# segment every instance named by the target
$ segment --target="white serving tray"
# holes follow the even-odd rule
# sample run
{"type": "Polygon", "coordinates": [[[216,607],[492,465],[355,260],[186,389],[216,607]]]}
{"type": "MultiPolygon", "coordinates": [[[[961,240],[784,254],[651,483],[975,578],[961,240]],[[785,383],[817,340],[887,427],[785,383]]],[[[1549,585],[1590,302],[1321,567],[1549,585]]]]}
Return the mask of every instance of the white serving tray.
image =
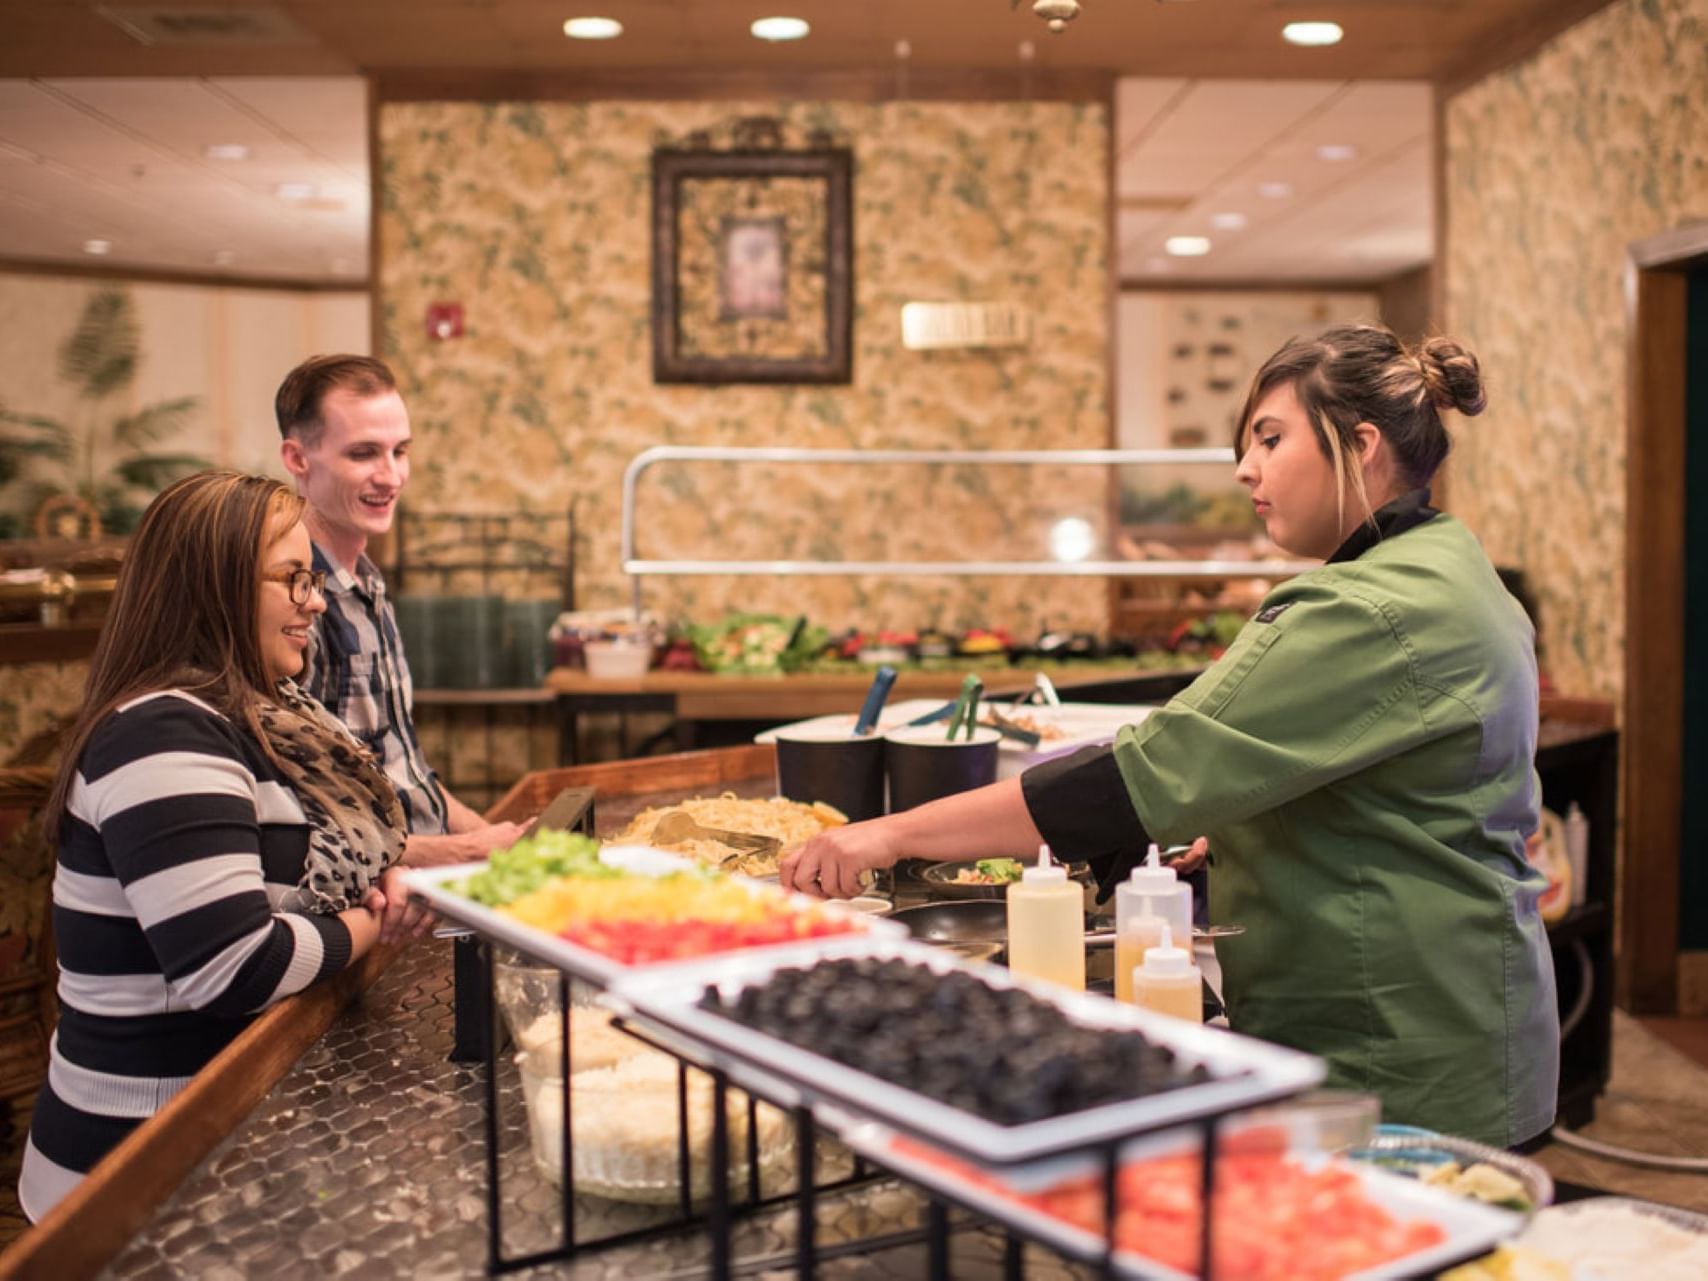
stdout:
{"type": "MultiPolygon", "coordinates": [[[[411,893],[425,899],[434,912],[574,976],[607,987],[624,975],[659,974],[674,976],[670,981],[694,987],[690,977],[708,961],[742,954],[776,958],[779,964],[808,962],[820,956],[864,955],[880,941],[906,938],[906,926],[850,909],[833,900],[821,900],[798,894],[784,894],[787,901],[800,908],[813,907],[850,918],[862,928],[849,934],[779,943],[759,948],[631,966],[508,917],[455,891],[451,886],[486,868],[484,861],[420,869],[404,869],[404,881],[411,893]]],[[[704,865],[651,847],[606,845],[600,849],[601,860],[639,875],[659,876],[704,865]]],[[[777,886],[732,876],[758,894],[782,894],[777,886]]]]}
{"type": "MultiPolygon", "coordinates": [[[[1123,726],[1139,724],[1155,709],[1153,705],[1077,703],[1065,702],[1056,707],[1014,706],[1004,703],[995,704],[1005,715],[1013,712],[1050,721],[1066,733],[1064,738],[1041,741],[1035,748],[1007,738],[1001,740],[998,761],[998,780],[1017,776],[1031,765],[1090,746],[1112,741],[1123,726]]],[[[903,727],[912,720],[942,706],[944,700],[914,699],[891,702],[880,715],[876,732],[881,733],[903,727]]],[[[763,731],[754,737],[757,743],[772,743],[783,732],[805,730],[820,732],[853,729],[856,713],[820,716],[763,731]]]]}
{"type": "MultiPolygon", "coordinates": [[[[1335,1163],[1356,1175],[1366,1196],[1400,1221],[1426,1220],[1440,1226],[1446,1235],[1441,1244],[1374,1268],[1348,1274],[1341,1281],[1380,1281],[1397,1276],[1424,1276],[1483,1253],[1520,1231],[1526,1219],[1518,1213],[1459,1197],[1385,1170],[1316,1152],[1294,1152],[1293,1157],[1309,1169],[1335,1163]]],[[[856,1152],[915,1183],[944,1194],[976,1211],[1078,1259],[1099,1263],[1105,1255],[1106,1239],[949,1170],[893,1148],[894,1133],[882,1125],[869,1123],[844,1132],[840,1137],[856,1152]]],[[[1167,1281],[1194,1281],[1196,1273],[1184,1273],[1133,1251],[1115,1252],[1116,1275],[1167,1281]]],[[[1174,1145],[1174,1150],[1198,1150],[1200,1143],[1174,1145]]]]}
{"type": "Polygon", "coordinates": [[[703,986],[713,984],[739,990],[795,963],[780,954],[755,951],[714,958],[695,973],[696,983],[683,983],[681,974],[627,974],[613,984],[613,996],[644,1021],[706,1047],[717,1066],[762,1096],[784,1089],[814,1104],[827,1104],[820,1117],[833,1127],[849,1117],[876,1119],[977,1160],[1000,1165],[1039,1161],[1101,1143],[1291,1096],[1320,1084],[1327,1070],[1321,1059],[1214,1028],[1192,1024],[1097,996],[1018,978],[1002,967],[968,964],[955,955],[913,941],[873,937],[861,955],[908,960],[940,973],[964,969],[994,987],[1019,987],[1052,1003],[1081,1025],[1138,1030],[1192,1064],[1204,1064],[1215,1080],[1022,1125],[1003,1126],[754,1030],[697,1006],[703,986]]]}

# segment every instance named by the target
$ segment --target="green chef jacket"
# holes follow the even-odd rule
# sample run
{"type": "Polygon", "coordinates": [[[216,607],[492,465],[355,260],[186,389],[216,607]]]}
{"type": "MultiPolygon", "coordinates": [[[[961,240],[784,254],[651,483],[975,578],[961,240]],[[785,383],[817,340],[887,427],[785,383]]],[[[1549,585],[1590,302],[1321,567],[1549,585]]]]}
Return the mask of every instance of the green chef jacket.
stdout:
{"type": "MultiPolygon", "coordinates": [[[[1556,1098],[1559,1031],[1551,956],[1536,902],[1546,882],[1524,859],[1524,838],[1538,826],[1540,795],[1534,768],[1538,688],[1531,626],[1464,525],[1423,505],[1423,491],[1381,512],[1389,531],[1276,588],[1219,661],[1166,706],[1119,735],[1110,758],[1130,808],[1123,817],[1163,843],[1211,839],[1211,919],[1247,928],[1217,947],[1232,1028],[1326,1057],[1330,1086],[1377,1092],[1387,1121],[1418,1125],[1503,1146],[1520,1143],[1552,1125],[1556,1098]]],[[[1061,813],[1063,800],[1085,801],[1086,788],[1061,785],[1075,766],[1024,784],[1039,828],[1085,846],[1086,816],[1061,813]]]]}

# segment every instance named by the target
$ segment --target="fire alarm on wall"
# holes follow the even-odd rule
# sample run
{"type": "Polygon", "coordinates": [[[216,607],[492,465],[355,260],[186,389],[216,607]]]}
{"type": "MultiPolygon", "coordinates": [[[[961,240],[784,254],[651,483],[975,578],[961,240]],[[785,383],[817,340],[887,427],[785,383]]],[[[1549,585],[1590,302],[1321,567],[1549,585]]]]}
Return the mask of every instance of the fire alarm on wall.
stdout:
{"type": "Polygon", "coordinates": [[[460,337],[464,334],[464,317],[462,304],[453,302],[436,302],[428,305],[426,317],[426,328],[429,339],[440,341],[460,337]]]}

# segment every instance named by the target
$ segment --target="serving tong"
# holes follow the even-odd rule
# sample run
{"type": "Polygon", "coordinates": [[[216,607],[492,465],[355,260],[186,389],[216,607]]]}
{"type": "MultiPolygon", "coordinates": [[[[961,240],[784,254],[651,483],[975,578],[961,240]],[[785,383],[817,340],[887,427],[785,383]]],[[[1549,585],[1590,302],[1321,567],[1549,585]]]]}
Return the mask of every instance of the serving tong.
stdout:
{"type": "Polygon", "coordinates": [[[782,842],[779,838],[706,827],[700,824],[685,810],[674,810],[660,816],[648,838],[652,843],[660,845],[692,840],[711,841],[726,845],[739,852],[720,860],[726,863],[744,855],[772,856],[781,852],[782,842]]]}

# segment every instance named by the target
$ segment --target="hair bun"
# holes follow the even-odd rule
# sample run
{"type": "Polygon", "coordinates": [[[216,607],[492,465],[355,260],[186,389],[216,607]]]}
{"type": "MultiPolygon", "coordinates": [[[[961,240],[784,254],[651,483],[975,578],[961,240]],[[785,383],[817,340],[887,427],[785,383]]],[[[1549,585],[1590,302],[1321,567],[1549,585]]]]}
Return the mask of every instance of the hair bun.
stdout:
{"type": "Polygon", "coordinates": [[[1443,337],[1425,339],[1418,349],[1417,357],[1430,398],[1438,409],[1454,409],[1468,417],[1480,413],[1486,408],[1486,396],[1476,356],[1454,339],[1443,337]]]}

